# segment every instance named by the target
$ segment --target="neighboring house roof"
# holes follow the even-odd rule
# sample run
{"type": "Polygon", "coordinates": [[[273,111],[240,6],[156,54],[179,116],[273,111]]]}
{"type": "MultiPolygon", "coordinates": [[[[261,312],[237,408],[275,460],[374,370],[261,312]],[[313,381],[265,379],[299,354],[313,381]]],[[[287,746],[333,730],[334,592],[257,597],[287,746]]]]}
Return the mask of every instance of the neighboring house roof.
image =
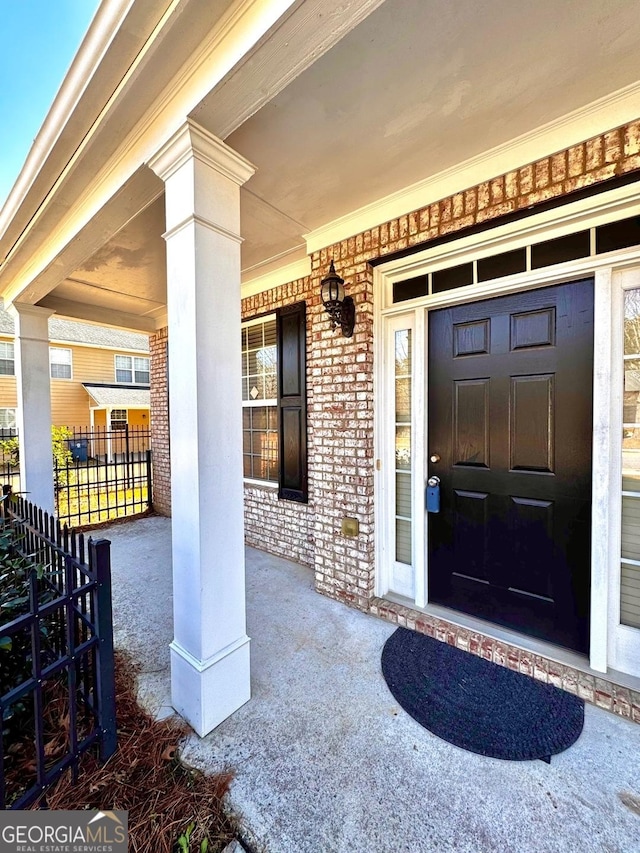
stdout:
{"type": "Polygon", "coordinates": [[[95,383],[83,383],[84,387],[97,407],[127,408],[150,408],[150,389],[146,386],[126,386],[95,383]]]}
{"type": "MultiPolygon", "coordinates": [[[[147,335],[114,328],[99,326],[87,323],[51,317],[49,321],[49,340],[90,345],[113,349],[137,350],[147,353],[149,349],[149,341],[147,335]]],[[[0,309],[0,334],[15,336],[14,318],[5,309],[0,309]]]]}

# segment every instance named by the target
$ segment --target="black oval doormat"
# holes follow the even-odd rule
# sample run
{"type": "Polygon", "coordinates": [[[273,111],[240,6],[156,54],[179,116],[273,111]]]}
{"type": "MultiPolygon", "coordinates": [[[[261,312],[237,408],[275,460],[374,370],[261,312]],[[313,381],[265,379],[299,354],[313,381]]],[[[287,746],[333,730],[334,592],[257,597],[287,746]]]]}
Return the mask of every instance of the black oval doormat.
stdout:
{"type": "Polygon", "coordinates": [[[547,760],[571,746],[579,738],[584,722],[584,702],[576,696],[419,633],[400,627],[387,641],[382,652],[382,670],[390,691],[398,702],[416,721],[439,737],[459,747],[489,757],[512,760],[547,760]]]}

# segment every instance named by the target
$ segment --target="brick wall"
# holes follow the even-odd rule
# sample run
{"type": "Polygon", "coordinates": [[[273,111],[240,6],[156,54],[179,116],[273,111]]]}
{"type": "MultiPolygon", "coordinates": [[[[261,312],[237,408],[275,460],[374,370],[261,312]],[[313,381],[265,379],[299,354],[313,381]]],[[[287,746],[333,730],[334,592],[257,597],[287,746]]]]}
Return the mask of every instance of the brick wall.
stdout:
{"type": "MultiPolygon", "coordinates": [[[[528,671],[529,657],[514,647],[506,646],[415,612],[374,598],[373,273],[370,261],[535,205],[640,168],[640,120],[469,188],[311,254],[311,276],[242,300],[242,318],[247,319],[304,299],[307,304],[307,349],[309,505],[279,500],[273,489],[245,485],[246,535],[249,544],[314,567],[317,591],[401,624],[406,624],[513,668],[528,671]],[[333,331],[320,300],[320,282],[333,258],[357,309],[354,338],[348,339],[333,331]],[[359,536],[350,539],[340,534],[342,517],[355,516],[360,522],[359,536]]],[[[152,339],[152,396],[154,439],[155,507],[169,508],[168,442],[156,446],[168,424],[155,413],[155,406],[166,406],[166,396],[153,390],[154,382],[163,380],[158,362],[167,336],[165,329],[152,339]]],[[[640,696],[565,666],[560,676],[575,693],[624,715],[640,719],[640,696]]],[[[558,679],[551,662],[537,658],[531,666],[533,676],[554,683],[558,679]]]]}
{"type": "Polygon", "coordinates": [[[165,328],[150,336],[150,358],[151,437],[153,472],[153,506],[155,511],[163,515],[171,515],[171,492],[168,405],[167,355],[168,329],[165,328]]]}

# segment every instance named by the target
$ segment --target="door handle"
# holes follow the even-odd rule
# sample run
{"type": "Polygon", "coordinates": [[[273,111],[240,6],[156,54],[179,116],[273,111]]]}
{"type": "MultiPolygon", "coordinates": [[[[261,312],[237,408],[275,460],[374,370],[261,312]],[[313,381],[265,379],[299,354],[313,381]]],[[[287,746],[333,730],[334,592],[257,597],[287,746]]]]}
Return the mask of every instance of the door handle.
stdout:
{"type": "Polygon", "coordinates": [[[435,453],[430,456],[429,461],[434,464],[438,464],[441,460],[441,456],[439,454],[435,453]]]}

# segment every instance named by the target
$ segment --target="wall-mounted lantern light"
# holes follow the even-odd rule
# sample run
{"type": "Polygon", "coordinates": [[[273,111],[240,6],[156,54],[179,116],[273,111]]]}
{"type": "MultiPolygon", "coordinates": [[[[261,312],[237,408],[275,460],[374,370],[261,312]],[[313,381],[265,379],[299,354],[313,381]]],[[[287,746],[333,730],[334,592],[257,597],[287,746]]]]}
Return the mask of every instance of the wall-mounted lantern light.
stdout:
{"type": "Polygon", "coordinates": [[[340,325],[344,337],[352,337],[355,325],[355,305],[353,299],[349,296],[345,296],[344,285],[344,280],[336,273],[333,260],[331,260],[329,274],[321,281],[321,295],[323,304],[331,319],[332,326],[335,330],[340,325]]]}

